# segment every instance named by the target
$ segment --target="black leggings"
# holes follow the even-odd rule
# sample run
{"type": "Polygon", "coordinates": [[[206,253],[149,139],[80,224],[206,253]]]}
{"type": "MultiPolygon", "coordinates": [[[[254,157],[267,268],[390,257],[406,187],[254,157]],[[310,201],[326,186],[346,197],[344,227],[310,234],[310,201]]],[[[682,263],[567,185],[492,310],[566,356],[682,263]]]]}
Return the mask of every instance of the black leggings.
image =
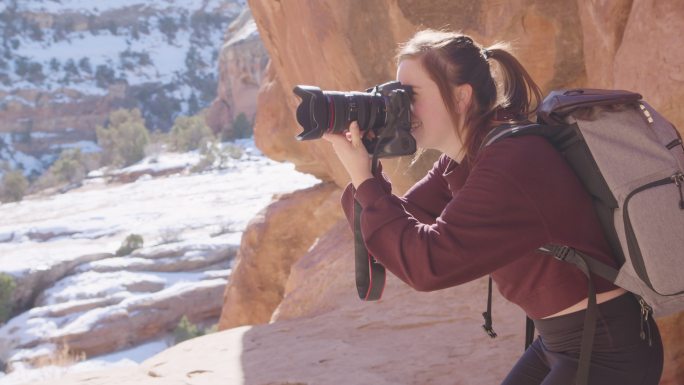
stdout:
{"type": "MultiPolygon", "coordinates": [[[[663,348],[658,328],[654,320],[649,317],[649,323],[642,325],[647,337],[644,341],[640,337],[641,326],[640,307],[634,296],[628,293],[598,305],[597,323],[589,373],[589,385],[619,384],[624,385],[658,385],[661,376],[663,365],[663,348]],[[651,347],[648,342],[649,329],[650,325],[651,347]]],[[[585,311],[573,313],[548,319],[534,320],[539,336],[525,352],[502,383],[502,385],[574,385],[578,363],[585,311]]]]}

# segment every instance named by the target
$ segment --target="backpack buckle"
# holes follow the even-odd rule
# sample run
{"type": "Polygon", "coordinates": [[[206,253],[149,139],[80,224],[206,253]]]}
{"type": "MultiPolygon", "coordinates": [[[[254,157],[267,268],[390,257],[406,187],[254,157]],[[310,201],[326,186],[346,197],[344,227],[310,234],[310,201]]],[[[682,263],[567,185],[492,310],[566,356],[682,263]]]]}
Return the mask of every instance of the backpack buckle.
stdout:
{"type": "Polygon", "coordinates": [[[562,261],[566,261],[567,257],[574,256],[575,252],[573,248],[564,245],[562,246],[553,246],[551,251],[552,251],[554,257],[559,260],[562,261]]]}
{"type": "Polygon", "coordinates": [[[493,330],[491,314],[487,312],[482,313],[482,314],[485,320],[485,324],[482,325],[482,327],[489,336],[489,337],[493,338],[497,337],[497,333],[493,330]]]}

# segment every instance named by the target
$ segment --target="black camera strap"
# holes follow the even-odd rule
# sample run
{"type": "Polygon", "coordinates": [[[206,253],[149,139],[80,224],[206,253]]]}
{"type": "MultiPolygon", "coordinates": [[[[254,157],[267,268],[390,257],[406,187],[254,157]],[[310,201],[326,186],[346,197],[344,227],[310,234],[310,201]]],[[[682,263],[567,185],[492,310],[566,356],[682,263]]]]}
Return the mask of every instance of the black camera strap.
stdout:
{"type": "MultiPolygon", "coordinates": [[[[361,212],[362,208],[359,202],[354,200],[354,235],[355,267],[356,283],[357,289],[360,299],[367,301],[371,301],[380,299],[385,285],[386,274],[384,266],[379,263],[368,251],[364,242],[361,230],[361,212]]],[[[372,175],[375,176],[377,170],[378,160],[379,139],[372,157],[371,168],[372,175]]]]}
{"type": "MultiPolygon", "coordinates": [[[[361,206],[355,199],[354,206],[354,233],[355,255],[356,283],[359,296],[362,300],[370,301],[380,299],[385,285],[386,274],[385,267],[381,264],[368,252],[363,239],[360,222],[361,212],[361,206]]],[[[391,140],[394,136],[392,127],[395,127],[395,117],[402,116],[402,111],[396,111],[408,108],[408,103],[402,103],[401,98],[391,98],[387,115],[387,122],[380,130],[375,140],[372,156],[371,165],[371,174],[375,177],[377,173],[378,165],[378,161],[381,151],[391,140]]],[[[401,94],[405,101],[409,98],[405,94],[401,94]]],[[[375,122],[376,117],[374,114],[370,122],[375,122]]],[[[371,113],[375,113],[374,109],[371,113]]]]}
{"type": "Polygon", "coordinates": [[[375,259],[367,250],[361,232],[360,224],[361,206],[356,200],[354,203],[354,237],[355,259],[356,285],[360,299],[368,301],[377,300],[381,297],[385,284],[385,267],[378,263],[375,259]]]}

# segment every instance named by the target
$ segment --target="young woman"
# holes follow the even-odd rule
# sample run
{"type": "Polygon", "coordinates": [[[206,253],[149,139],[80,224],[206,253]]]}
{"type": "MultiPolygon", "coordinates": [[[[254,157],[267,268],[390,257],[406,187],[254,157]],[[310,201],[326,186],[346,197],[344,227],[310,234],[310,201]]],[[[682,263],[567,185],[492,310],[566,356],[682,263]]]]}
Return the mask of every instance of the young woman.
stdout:
{"type": "MultiPolygon", "coordinates": [[[[540,335],[515,365],[502,384],[509,385],[557,385],[574,383],[587,304],[587,281],[582,272],[574,266],[537,252],[538,247],[550,243],[569,245],[615,266],[589,195],[559,153],[545,139],[532,135],[505,139],[479,150],[483,137],[496,125],[504,123],[525,124],[534,112],[540,100],[540,89],[516,58],[501,44],[485,49],[466,35],[425,29],[403,45],[398,55],[397,81],[412,87],[412,133],[419,147],[440,150],[443,154],[424,178],[417,182],[402,198],[392,194],[390,182],[379,172],[371,175],[369,154],[360,143],[358,124],[352,123],[345,135],[327,134],[323,137],[329,141],[351,177],[351,183],[342,195],[342,204],[348,219],[353,224],[354,198],[362,205],[361,230],[368,251],[391,272],[418,291],[431,291],[458,285],[490,274],[504,297],[521,307],[533,321],[540,335]],[[492,62],[498,62],[500,78],[493,76],[492,62]]],[[[633,295],[594,275],[599,315],[589,373],[589,384],[657,385],[661,376],[663,360],[662,344],[656,323],[650,318],[651,344],[640,336],[640,307],[633,295]]]]}

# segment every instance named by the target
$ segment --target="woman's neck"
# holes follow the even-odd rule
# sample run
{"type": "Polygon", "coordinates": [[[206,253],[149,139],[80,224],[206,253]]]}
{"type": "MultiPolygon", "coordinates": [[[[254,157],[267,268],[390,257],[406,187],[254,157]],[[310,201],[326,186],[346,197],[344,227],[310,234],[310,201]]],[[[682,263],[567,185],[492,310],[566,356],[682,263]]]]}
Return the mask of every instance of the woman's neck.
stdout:
{"type": "Polygon", "coordinates": [[[460,164],[464,158],[464,154],[460,152],[460,148],[456,151],[451,150],[453,149],[449,149],[449,151],[441,151],[444,153],[450,158],[460,164]]]}

